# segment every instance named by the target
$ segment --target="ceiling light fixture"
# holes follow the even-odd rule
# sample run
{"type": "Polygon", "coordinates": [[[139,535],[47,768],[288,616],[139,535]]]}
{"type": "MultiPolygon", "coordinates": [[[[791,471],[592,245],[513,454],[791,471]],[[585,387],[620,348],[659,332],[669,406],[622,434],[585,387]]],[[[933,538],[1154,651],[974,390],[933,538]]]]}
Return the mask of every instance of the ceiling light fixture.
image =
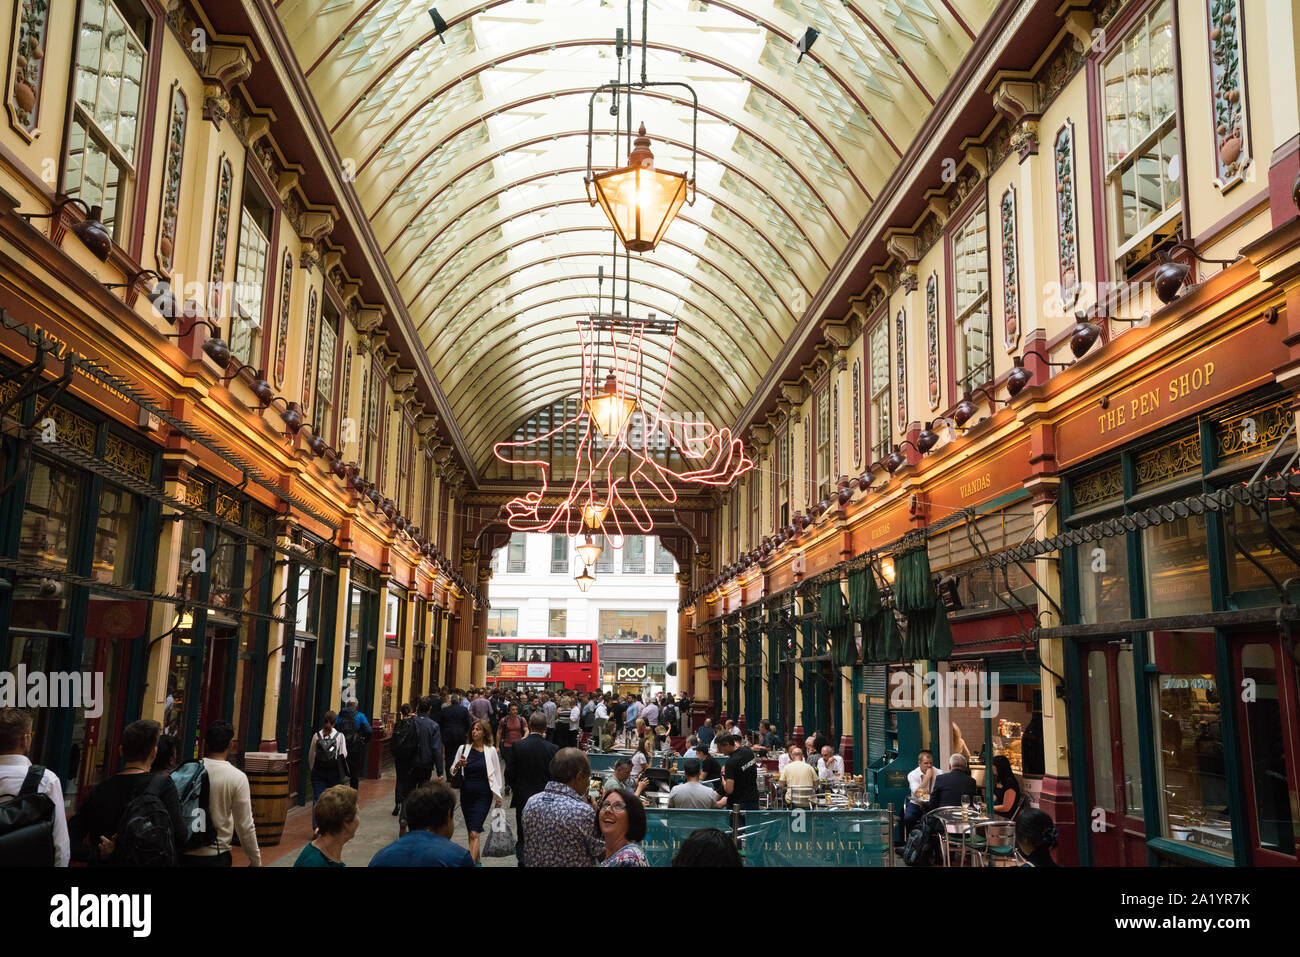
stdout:
{"type": "Polygon", "coordinates": [[[591,535],[587,535],[583,544],[578,545],[575,549],[585,566],[589,567],[594,565],[603,550],[602,545],[597,543],[592,539],[591,535]]]}
{"type": "Polygon", "coordinates": [[[575,578],[575,582],[582,592],[587,592],[596,579],[589,568],[584,565],[581,571],[575,578]]]}
{"type": "MultiPolygon", "coordinates": [[[[633,252],[649,252],[657,246],[683,205],[693,205],[695,201],[698,124],[698,96],[690,85],[680,81],[650,82],[647,77],[646,36],[648,21],[648,0],[643,0],[640,82],[633,81],[630,48],[627,66],[627,79],[623,80],[623,36],[621,30],[616,40],[619,79],[599,86],[590,94],[586,173],[583,180],[589,204],[602,207],[624,249],[633,252]],[[633,94],[651,87],[680,87],[689,92],[692,100],[691,173],[673,173],[656,168],[650,140],[643,121],[629,148],[626,164],[598,173],[593,166],[594,108],[597,97],[607,92],[611,95],[610,115],[619,116],[618,101],[621,94],[627,97],[627,134],[631,137],[632,123],[631,105],[633,94]]],[[[614,134],[616,165],[621,131],[615,129],[614,134]]],[[[627,38],[631,48],[631,9],[629,3],[627,38]]]]}

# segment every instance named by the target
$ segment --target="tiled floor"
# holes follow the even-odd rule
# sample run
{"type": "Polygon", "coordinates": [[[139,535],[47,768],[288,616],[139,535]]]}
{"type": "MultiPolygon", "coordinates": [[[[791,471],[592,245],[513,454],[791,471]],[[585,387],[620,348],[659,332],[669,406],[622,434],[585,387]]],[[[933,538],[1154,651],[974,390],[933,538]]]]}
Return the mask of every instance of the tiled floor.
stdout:
{"type": "MultiPolygon", "coordinates": [[[[394,782],[394,774],[390,771],[379,779],[360,782],[359,801],[361,823],[356,837],[344,847],[343,859],[348,867],[365,867],[376,852],[397,838],[398,818],[392,815],[394,782]]],[[[312,839],[311,806],[290,808],[280,845],[261,849],[263,864],[267,866],[291,867],[302,849],[312,839]]],[[[453,841],[468,848],[468,837],[459,806],[454,815],[456,826],[453,841]]],[[[515,867],[517,861],[512,856],[504,858],[482,858],[482,865],[496,867],[515,867]]],[[[248,860],[239,847],[232,850],[234,867],[245,866],[248,860]]],[[[510,812],[510,824],[514,828],[514,813],[510,812]]]]}

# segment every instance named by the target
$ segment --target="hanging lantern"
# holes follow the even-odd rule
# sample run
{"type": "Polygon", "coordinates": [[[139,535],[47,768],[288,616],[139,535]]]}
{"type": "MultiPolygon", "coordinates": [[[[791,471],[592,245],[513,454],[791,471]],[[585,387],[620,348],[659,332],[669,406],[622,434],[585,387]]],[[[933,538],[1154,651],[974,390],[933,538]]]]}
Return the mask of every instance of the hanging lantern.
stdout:
{"type": "Polygon", "coordinates": [[[601,528],[603,521],[609,510],[609,503],[603,504],[590,503],[582,507],[584,525],[588,528],[594,530],[601,528]]]}
{"type": "Polygon", "coordinates": [[[603,550],[602,545],[594,542],[591,536],[587,535],[583,544],[577,546],[575,550],[583,561],[585,567],[589,567],[593,566],[599,557],[603,550]]]}
{"type": "Polygon", "coordinates": [[[588,568],[584,566],[580,573],[575,578],[575,582],[581,591],[585,593],[595,581],[595,577],[588,568]]]}
{"type": "Polygon", "coordinates": [[[625,248],[634,252],[649,252],[657,246],[687,197],[687,175],[656,170],[648,136],[642,122],[626,167],[592,176],[588,182],[588,197],[593,206],[599,202],[625,248]]]}
{"type": "Polygon", "coordinates": [[[610,371],[599,394],[595,395],[587,401],[587,411],[593,423],[604,438],[610,439],[622,434],[636,405],[635,399],[619,395],[617,382],[614,372],[610,371]]]}

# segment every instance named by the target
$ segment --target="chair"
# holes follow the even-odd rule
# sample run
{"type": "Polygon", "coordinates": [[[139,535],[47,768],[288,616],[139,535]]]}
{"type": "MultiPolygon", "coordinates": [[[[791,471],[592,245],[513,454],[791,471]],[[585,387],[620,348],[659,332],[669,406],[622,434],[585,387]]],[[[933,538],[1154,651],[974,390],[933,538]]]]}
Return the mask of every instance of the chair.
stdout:
{"type": "Polygon", "coordinates": [[[1015,821],[988,821],[975,825],[976,829],[982,832],[984,852],[986,859],[985,866],[994,867],[1014,867],[1019,865],[1016,850],[1015,821]]]}
{"type": "Polygon", "coordinates": [[[816,789],[812,786],[804,786],[792,785],[787,788],[786,799],[791,807],[810,809],[816,789]]]}

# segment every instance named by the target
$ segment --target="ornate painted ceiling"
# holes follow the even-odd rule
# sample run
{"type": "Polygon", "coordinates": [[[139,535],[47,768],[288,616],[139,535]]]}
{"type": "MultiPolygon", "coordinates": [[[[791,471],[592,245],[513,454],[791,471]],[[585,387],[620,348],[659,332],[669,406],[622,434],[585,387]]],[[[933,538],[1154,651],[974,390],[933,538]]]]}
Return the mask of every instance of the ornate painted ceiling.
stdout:
{"type": "MultiPolygon", "coordinates": [[[[473,458],[481,470],[491,458],[492,442],[512,436],[529,417],[577,390],[581,376],[577,318],[597,310],[597,269],[605,267],[605,307],[609,308],[612,233],[601,211],[588,205],[584,190],[589,92],[616,77],[615,30],[626,25],[626,3],[601,0],[438,0],[445,42],[436,38],[427,0],[284,0],[276,8],[360,200],[473,458]]],[[[698,200],[684,209],[656,251],[631,258],[630,312],[676,318],[682,324],[665,406],[730,425],[778,353],[989,15],[995,0],[650,0],[646,72],[650,79],[687,81],[698,93],[698,200]],[[821,34],[801,63],[795,43],[811,25],[821,34]]],[[[691,110],[670,91],[635,96],[632,122],[647,125],[659,168],[683,172],[690,168],[691,110]]],[[[596,102],[596,170],[614,166],[615,141],[607,96],[596,102]]],[[[651,343],[646,368],[661,375],[667,352],[651,343]]],[[[640,40],[640,3],[633,10],[633,34],[640,40]]],[[[620,256],[619,308],[624,294],[620,256]]]]}

